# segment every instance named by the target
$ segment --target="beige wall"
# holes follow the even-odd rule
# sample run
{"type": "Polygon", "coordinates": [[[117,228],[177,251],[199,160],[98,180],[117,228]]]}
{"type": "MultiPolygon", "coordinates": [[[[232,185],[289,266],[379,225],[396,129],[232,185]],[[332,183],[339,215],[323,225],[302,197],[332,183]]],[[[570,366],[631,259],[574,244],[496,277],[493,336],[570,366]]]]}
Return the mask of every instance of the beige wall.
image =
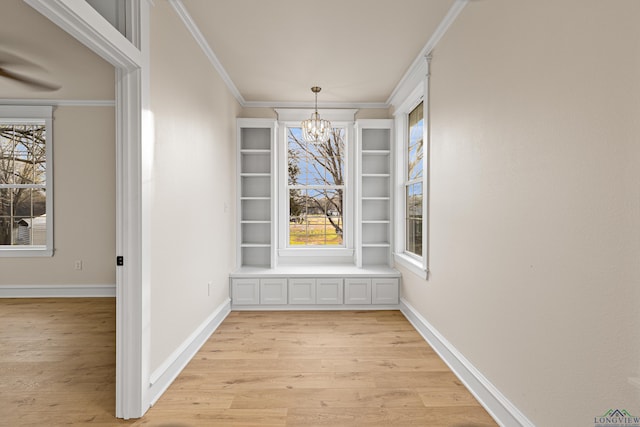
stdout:
{"type": "Polygon", "coordinates": [[[167,2],[157,2],[151,9],[151,105],[155,123],[155,140],[151,189],[151,372],[155,371],[206,319],[219,306],[228,298],[228,275],[235,264],[235,186],[235,120],[240,110],[239,105],[186,29],[175,12],[167,2]],[[210,295],[207,288],[208,281],[212,283],[210,295]]]}
{"type": "Polygon", "coordinates": [[[115,116],[113,107],[57,107],[54,111],[53,131],[54,183],[54,242],[55,252],[53,257],[23,258],[0,258],[0,284],[11,285],[34,284],[40,285],[91,284],[115,284],[115,116]],[[82,271],[74,270],[75,260],[82,260],[82,271]]]}
{"type": "Polygon", "coordinates": [[[113,100],[115,95],[114,82],[114,68],[109,64],[31,7],[22,0],[2,0],[0,15],[0,60],[7,69],[61,87],[53,92],[34,90],[27,86],[5,78],[0,78],[0,98],[22,99],[27,98],[35,99],[96,100],[113,100]]]}
{"type": "Polygon", "coordinates": [[[640,2],[633,0],[602,1],[594,0],[533,1],[489,0],[470,2],[435,50],[432,65],[431,96],[432,122],[430,220],[430,279],[426,282],[404,271],[403,296],[537,426],[588,426],[609,408],[625,408],[634,415],[640,412],[639,392],[628,383],[628,377],[640,377],[640,318],[639,314],[640,264],[640,119],[640,2]]]}
{"type": "MultiPolygon", "coordinates": [[[[115,116],[114,107],[61,106],[54,109],[53,131],[54,183],[54,256],[43,258],[0,258],[0,285],[56,285],[115,284],[115,116]],[[80,272],[74,269],[75,260],[82,260],[84,266],[80,272]]],[[[5,67],[62,87],[56,91],[40,91],[4,78],[0,78],[0,98],[10,98],[14,101],[39,99],[43,105],[54,104],[59,100],[73,101],[94,100],[113,100],[115,92],[114,68],[21,0],[3,1],[0,17],[0,37],[5,67]],[[7,53],[31,62],[33,66],[15,65],[12,57],[4,58],[7,53]]]]}

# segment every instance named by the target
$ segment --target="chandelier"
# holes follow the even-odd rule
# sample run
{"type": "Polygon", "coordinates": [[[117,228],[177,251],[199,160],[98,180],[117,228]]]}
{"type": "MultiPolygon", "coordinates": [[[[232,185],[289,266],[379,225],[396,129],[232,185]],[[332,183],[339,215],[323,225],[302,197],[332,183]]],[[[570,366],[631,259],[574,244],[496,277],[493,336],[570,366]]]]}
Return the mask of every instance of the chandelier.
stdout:
{"type": "Polygon", "coordinates": [[[310,89],[315,95],[315,112],[312,114],[310,119],[302,121],[301,125],[303,133],[303,138],[309,143],[317,144],[326,142],[330,138],[331,124],[329,121],[320,118],[317,107],[317,97],[322,88],[315,86],[310,89]]]}

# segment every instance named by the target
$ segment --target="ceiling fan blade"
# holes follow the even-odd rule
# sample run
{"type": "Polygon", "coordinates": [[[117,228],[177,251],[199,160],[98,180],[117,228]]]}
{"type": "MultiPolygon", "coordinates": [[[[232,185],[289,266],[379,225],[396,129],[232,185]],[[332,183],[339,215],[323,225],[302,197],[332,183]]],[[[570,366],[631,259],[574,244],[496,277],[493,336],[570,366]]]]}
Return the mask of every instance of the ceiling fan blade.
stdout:
{"type": "Polygon", "coordinates": [[[61,86],[49,83],[6,70],[5,68],[0,67],[0,76],[16,81],[41,90],[53,91],[57,90],[61,88],[61,86]]]}
{"type": "Polygon", "coordinates": [[[25,66],[32,67],[36,67],[42,70],[42,67],[22,57],[12,53],[0,49],[0,65],[8,65],[8,64],[25,66]]]}

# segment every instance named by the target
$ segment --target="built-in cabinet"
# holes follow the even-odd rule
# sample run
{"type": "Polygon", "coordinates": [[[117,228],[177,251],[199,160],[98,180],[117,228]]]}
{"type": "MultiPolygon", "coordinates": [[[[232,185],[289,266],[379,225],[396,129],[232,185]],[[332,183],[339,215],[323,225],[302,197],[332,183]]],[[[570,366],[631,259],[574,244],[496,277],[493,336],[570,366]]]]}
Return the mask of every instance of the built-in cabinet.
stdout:
{"type": "Polygon", "coordinates": [[[317,309],[321,307],[328,309],[353,308],[397,308],[399,301],[399,287],[400,273],[392,268],[392,130],[393,120],[359,120],[356,125],[355,151],[356,155],[354,187],[351,192],[355,195],[354,252],[353,263],[339,262],[333,265],[310,258],[310,265],[298,262],[278,262],[277,231],[278,206],[276,151],[277,122],[266,119],[237,119],[238,218],[238,269],[230,275],[230,290],[233,307],[251,309],[262,307],[266,309],[317,309]]]}
{"type": "Polygon", "coordinates": [[[240,266],[251,266],[272,267],[274,263],[275,223],[274,203],[275,187],[274,171],[275,167],[273,149],[275,137],[275,121],[260,119],[238,119],[238,142],[237,159],[239,175],[238,190],[238,197],[239,227],[238,231],[239,241],[237,259],[240,266]]]}
{"type": "Polygon", "coordinates": [[[362,120],[357,123],[358,139],[358,201],[359,205],[357,211],[358,240],[359,244],[356,251],[356,262],[357,266],[380,265],[390,266],[392,262],[391,252],[392,246],[392,151],[391,143],[393,120],[362,120]]]}
{"type": "Polygon", "coordinates": [[[270,277],[266,278],[231,278],[231,291],[232,301],[235,308],[246,306],[267,306],[272,305],[293,307],[298,306],[314,306],[323,305],[336,307],[340,306],[363,305],[394,306],[399,303],[399,279],[395,277],[375,278],[359,277],[355,278],[317,277],[270,277]]]}

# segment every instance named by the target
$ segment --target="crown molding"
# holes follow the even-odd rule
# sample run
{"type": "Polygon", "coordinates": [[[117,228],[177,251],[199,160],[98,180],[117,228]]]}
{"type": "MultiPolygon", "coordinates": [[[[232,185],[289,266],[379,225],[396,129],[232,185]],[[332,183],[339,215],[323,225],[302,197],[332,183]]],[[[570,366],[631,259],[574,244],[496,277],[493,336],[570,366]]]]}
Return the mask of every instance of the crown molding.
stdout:
{"type": "Polygon", "coordinates": [[[398,103],[402,97],[398,95],[406,89],[405,87],[413,80],[418,73],[423,74],[425,57],[429,55],[459,15],[470,0],[456,0],[451,7],[432,35],[398,83],[385,103],[389,107],[398,103]]]}
{"type": "MultiPolygon", "coordinates": [[[[405,86],[411,86],[410,82],[415,80],[416,76],[423,73],[424,63],[424,58],[429,55],[470,0],[455,0],[453,4],[430,38],[397,84],[388,98],[385,102],[346,102],[342,103],[338,102],[319,104],[326,108],[386,109],[399,102],[402,93],[406,90],[405,86]]],[[[243,108],[309,108],[314,106],[310,102],[262,101],[246,101],[218,59],[184,5],[181,0],[168,0],[189,31],[219,74],[230,91],[243,108]]]]}
{"type": "Polygon", "coordinates": [[[169,2],[183,22],[215,69],[216,69],[226,85],[236,99],[243,108],[246,104],[245,100],[220,62],[196,24],[187,10],[181,0],[169,0],[169,2]]]}
{"type": "MultiPolygon", "coordinates": [[[[300,121],[309,118],[311,114],[315,111],[313,107],[309,108],[276,108],[274,109],[280,122],[295,121],[300,121]]],[[[319,109],[323,118],[332,121],[355,121],[355,116],[359,109],[319,109]]]]}
{"type": "MultiPolygon", "coordinates": [[[[333,102],[318,102],[318,109],[384,109],[389,108],[387,104],[383,102],[333,102]]],[[[247,101],[243,107],[250,108],[282,108],[313,109],[315,105],[314,102],[290,102],[284,101],[280,102],[252,101],[247,101]]]]}
{"type": "Polygon", "coordinates": [[[91,100],[69,99],[36,99],[0,98],[0,105],[23,106],[32,106],[47,105],[52,106],[77,107],[115,107],[115,100],[91,100]]]}

